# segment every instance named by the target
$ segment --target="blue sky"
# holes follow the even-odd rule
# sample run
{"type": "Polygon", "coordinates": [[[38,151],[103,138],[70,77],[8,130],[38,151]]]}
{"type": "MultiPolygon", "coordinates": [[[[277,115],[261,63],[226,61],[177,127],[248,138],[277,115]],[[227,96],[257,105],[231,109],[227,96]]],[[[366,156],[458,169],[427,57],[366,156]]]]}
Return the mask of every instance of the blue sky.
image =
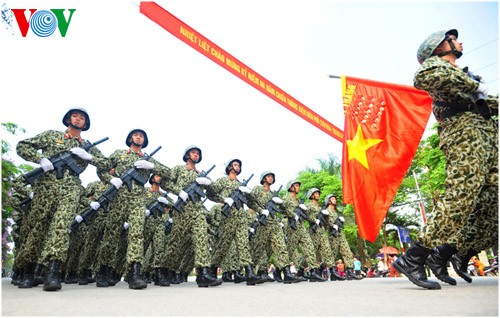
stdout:
{"type": "MultiPolygon", "coordinates": [[[[10,30],[0,25],[0,47],[3,59],[0,86],[2,93],[2,122],[12,121],[27,129],[27,133],[13,138],[2,133],[2,138],[13,143],[47,129],[62,130],[61,117],[71,107],[85,107],[90,113],[93,127],[83,136],[93,141],[107,136],[111,139],[99,147],[106,156],[118,148],[125,148],[125,137],[131,129],[139,127],[148,131],[151,151],[159,145],[163,147],[156,157],[168,166],[180,164],[184,149],[193,143],[203,149],[202,170],[217,165],[211,177],[222,176],[224,162],[236,156],[243,161],[242,178],[268,170],[275,171],[277,178],[276,187],[286,182],[307,166],[317,168],[317,159],[325,159],[330,152],[341,159],[341,144],[276,103],[186,45],[140,13],[133,1],[16,0],[0,2],[11,8],[77,8],[65,38],[57,33],[47,38],[40,38],[29,32],[26,38],[21,37],[15,20],[10,30]]],[[[409,85],[418,66],[416,51],[421,42],[430,34],[439,30],[457,28],[466,53],[458,62],[483,76],[492,93],[498,93],[498,2],[402,1],[373,2],[349,1],[265,0],[240,1],[218,0],[161,0],[157,3],[276,85],[343,130],[343,114],[339,80],[329,78],[328,74],[352,76],[409,85]]],[[[84,183],[97,178],[92,169],[84,174],[84,183]]],[[[255,177],[249,185],[258,184],[255,177]]]]}

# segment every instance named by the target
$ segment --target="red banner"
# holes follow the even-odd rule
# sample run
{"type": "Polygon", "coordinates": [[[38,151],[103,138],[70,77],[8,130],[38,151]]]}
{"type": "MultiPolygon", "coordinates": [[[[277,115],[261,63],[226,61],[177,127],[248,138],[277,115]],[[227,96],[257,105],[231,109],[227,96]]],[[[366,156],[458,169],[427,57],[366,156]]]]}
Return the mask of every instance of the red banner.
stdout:
{"type": "Polygon", "coordinates": [[[256,72],[209,40],[154,2],[140,2],[140,12],[172,34],[214,62],[283,106],[301,118],[307,121],[329,135],[343,143],[343,131],[338,128],[306,106],[288,94],[256,72]]]}
{"type": "Polygon", "coordinates": [[[409,167],[420,142],[431,112],[431,99],[427,93],[408,86],[379,82],[363,79],[348,77],[342,77],[345,117],[342,174],[343,202],[349,204],[353,204],[360,236],[372,242],[375,241],[383,221],[398,189],[409,167]]]}

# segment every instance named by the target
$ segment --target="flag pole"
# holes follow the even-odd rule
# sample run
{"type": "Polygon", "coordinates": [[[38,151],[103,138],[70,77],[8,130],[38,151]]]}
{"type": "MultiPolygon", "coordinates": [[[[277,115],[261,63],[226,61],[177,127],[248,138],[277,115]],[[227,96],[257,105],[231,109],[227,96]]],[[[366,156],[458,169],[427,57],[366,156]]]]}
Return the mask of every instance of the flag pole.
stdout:
{"type": "Polygon", "coordinates": [[[419,187],[419,186],[416,175],[414,170],[412,171],[416,185],[418,195],[419,199],[419,205],[422,216],[423,225],[425,225],[427,222],[426,218],[425,211],[421,194],[419,187]]]}
{"type": "Polygon", "coordinates": [[[405,253],[404,245],[401,238],[401,232],[399,226],[398,227],[398,236],[401,248],[402,253],[405,253]]]}

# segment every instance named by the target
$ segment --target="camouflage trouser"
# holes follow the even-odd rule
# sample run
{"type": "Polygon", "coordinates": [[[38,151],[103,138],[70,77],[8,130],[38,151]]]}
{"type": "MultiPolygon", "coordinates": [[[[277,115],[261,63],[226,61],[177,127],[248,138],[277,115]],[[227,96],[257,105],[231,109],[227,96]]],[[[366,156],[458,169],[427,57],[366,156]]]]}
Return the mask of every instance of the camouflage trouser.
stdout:
{"type": "Polygon", "coordinates": [[[290,260],[294,262],[297,266],[301,267],[305,267],[318,268],[318,264],[316,260],[314,246],[312,242],[311,238],[307,231],[302,222],[297,222],[297,228],[293,229],[289,224],[287,227],[287,238],[288,236],[287,248],[290,260]]]}
{"type": "Polygon", "coordinates": [[[240,267],[250,265],[252,261],[250,251],[248,237],[247,221],[245,216],[246,212],[242,210],[231,209],[231,216],[227,218],[223,217],[220,222],[220,236],[216,245],[212,261],[212,265],[215,266],[220,267],[223,260],[230,250],[230,246],[234,245],[236,249],[236,254],[238,258],[237,262],[240,267]]]}
{"type": "Polygon", "coordinates": [[[276,219],[268,217],[265,226],[259,225],[256,235],[252,240],[256,240],[254,247],[254,259],[253,263],[259,266],[259,269],[267,270],[270,256],[274,254],[276,261],[276,267],[281,269],[290,264],[283,230],[276,219]],[[267,253],[269,249],[270,254],[267,253]]]}
{"type": "Polygon", "coordinates": [[[469,248],[476,249],[482,245],[481,241],[487,242],[486,245],[498,243],[498,135],[475,127],[467,127],[458,133],[450,135],[441,135],[441,146],[446,158],[446,192],[444,198],[438,202],[428,222],[419,235],[419,240],[421,244],[429,248],[447,243],[456,247],[461,253],[466,253],[469,248]]]}
{"type": "Polygon", "coordinates": [[[163,214],[163,215],[156,218],[153,217],[153,226],[152,249],[153,254],[152,263],[152,267],[157,268],[162,267],[163,260],[165,257],[166,250],[168,242],[167,237],[165,234],[164,229],[165,223],[168,219],[167,215],[163,214]]]}
{"type": "Polygon", "coordinates": [[[220,265],[222,272],[229,272],[233,271],[240,270],[240,264],[238,258],[237,252],[236,245],[234,241],[232,241],[230,245],[229,249],[226,254],[220,265]]]}
{"type": "Polygon", "coordinates": [[[344,233],[343,232],[339,232],[336,237],[332,235],[329,235],[329,240],[332,252],[333,260],[337,259],[337,255],[339,251],[344,261],[346,268],[353,268],[354,264],[353,255],[344,233]]]}
{"type": "Polygon", "coordinates": [[[85,225],[81,224],[77,231],[70,235],[70,241],[68,251],[67,259],[65,268],[67,273],[72,272],[78,272],[78,266],[81,253],[84,243],[87,238],[87,234],[88,230],[85,225]]]}
{"type": "Polygon", "coordinates": [[[128,268],[133,262],[143,263],[143,249],[145,212],[146,208],[145,197],[143,194],[144,189],[133,188],[133,192],[129,192],[125,186],[117,192],[116,196],[109,206],[109,211],[107,217],[107,225],[104,234],[98,257],[98,263],[116,268],[118,265],[114,263],[116,253],[119,248],[124,222],[129,224],[127,236],[126,267],[128,268]]]}
{"type": "Polygon", "coordinates": [[[185,205],[182,213],[177,214],[170,236],[165,258],[169,269],[174,269],[178,264],[176,260],[180,259],[185,252],[183,248],[190,241],[194,250],[195,267],[207,267],[210,265],[209,246],[209,240],[207,231],[208,227],[201,202],[195,204],[189,201],[185,205]]]}
{"type": "Polygon", "coordinates": [[[34,263],[41,260],[45,263],[55,259],[65,262],[69,245],[69,228],[77,211],[81,187],[79,179],[66,173],[62,179],[56,181],[54,173],[53,180],[45,180],[39,179],[35,186],[35,195],[32,202],[30,213],[28,214],[25,226],[28,226],[29,231],[22,250],[18,256],[24,263],[34,263]]]}
{"type": "Polygon", "coordinates": [[[84,269],[91,269],[98,270],[96,262],[99,247],[101,243],[106,225],[107,220],[106,216],[108,215],[102,210],[98,210],[94,218],[90,224],[80,225],[80,227],[86,228],[87,235],[81,251],[80,260],[78,267],[80,271],[84,269]]]}
{"type": "Polygon", "coordinates": [[[314,246],[318,262],[319,262],[329,268],[335,264],[332,253],[331,249],[330,244],[326,235],[326,231],[323,226],[319,226],[316,232],[309,230],[310,236],[314,246]]]}

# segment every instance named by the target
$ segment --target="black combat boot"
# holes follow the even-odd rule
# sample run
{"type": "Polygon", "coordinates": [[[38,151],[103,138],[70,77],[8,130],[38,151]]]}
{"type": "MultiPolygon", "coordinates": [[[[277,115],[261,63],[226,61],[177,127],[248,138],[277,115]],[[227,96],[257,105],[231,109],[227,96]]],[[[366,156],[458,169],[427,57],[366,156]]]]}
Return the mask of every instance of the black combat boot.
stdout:
{"type": "Polygon", "coordinates": [[[297,270],[297,275],[296,275],[299,280],[302,281],[308,281],[308,277],[306,277],[307,273],[306,275],[304,268],[300,267],[299,268],[298,272],[297,270]]]}
{"type": "Polygon", "coordinates": [[[210,271],[208,267],[198,267],[196,270],[197,273],[196,282],[198,285],[198,287],[208,287],[215,283],[215,279],[210,275],[210,271]]]}
{"type": "Polygon", "coordinates": [[[246,284],[249,285],[253,285],[260,284],[264,283],[268,281],[265,277],[259,275],[255,275],[253,269],[251,265],[247,265],[245,268],[246,275],[246,284]]]}
{"type": "Polygon", "coordinates": [[[180,273],[181,277],[181,281],[184,282],[188,282],[188,278],[189,274],[188,272],[182,272],[180,273]]]}
{"type": "Polygon", "coordinates": [[[283,276],[283,281],[285,284],[296,283],[300,282],[301,280],[290,271],[290,265],[288,265],[283,268],[284,278],[283,276]]]}
{"type": "Polygon", "coordinates": [[[427,280],[424,266],[427,258],[432,251],[415,241],[406,253],[406,254],[398,258],[392,263],[392,267],[400,273],[405,275],[411,282],[420,287],[428,289],[442,289],[439,283],[427,280]]]}
{"type": "Polygon", "coordinates": [[[338,271],[336,267],[337,266],[333,266],[329,269],[330,275],[330,280],[333,281],[345,281],[346,279],[346,277],[344,277],[339,274],[338,275],[338,271]]]}
{"type": "Polygon", "coordinates": [[[95,278],[93,274],[93,270],[91,269],[87,269],[87,282],[90,283],[95,283],[95,278]]]}
{"type": "Polygon", "coordinates": [[[155,285],[164,286],[170,286],[170,284],[166,276],[166,268],[155,268],[155,285]]]}
{"type": "Polygon", "coordinates": [[[14,286],[18,286],[21,278],[22,269],[20,268],[15,268],[17,269],[13,269],[13,274],[11,282],[14,286]]]}
{"type": "Polygon", "coordinates": [[[87,279],[88,276],[88,272],[87,274],[88,269],[80,269],[78,276],[78,285],[87,285],[89,283],[87,279]]]}
{"type": "Polygon", "coordinates": [[[109,287],[108,276],[108,266],[104,265],[100,265],[99,271],[97,272],[96,279],[96,287],[109,287]]]}
{"type": "Polygon", "coordinates": [[[48,265],[47,272],[45,277],[45,281],[43,286],[43,290],[48,291],[56,291],[61,289],[62,288],[60,280],[59,269],[61,262],[60,260],[51,260],[48,265]]]}
{"type": "Polygon", "coordinates": [[[35,267],[34,273],[34,277],[33,284],[34,287],[40,285],[44,283],[45,266],[37,263],[35,267]]]}
{"type": "Polygon", "coordinates": [[[232,277],[232,272],[225,272],[222,274],[222,278],[223,282],[234,282],[234,279],[232,277]]]}
{"type": "Polygon", "coordinates": [[[78,277],[77,272],[73,271],[69,271],[64,281],[67,284],[74,284],[78,283],[78,277]]]}
{"type": "Polygon", "coordinates": [[[128,278],[129,278],[128,285],[129,283],[129,289],[142,289],[147,288],[147,283],[146,281],[142,279],[141,268],[141,264],[137,262],[133,262],[130,266],[128,278]]]}
{"type": "Polygon", "coordinates": [[[268,282],[275,282],[275,279],[269,276],[268,271],[264,269],[265,270],[259,270],[257,274],[258,275],[260,276],[268,282]]]}
{"type": "Polygon", "coordinates": [[[464,255],[459,252],[456,253],[449,259],[456,273],[463,279],[467,282],[470,283],[472,282],[472,278],[468,273],[467,271],[468,263],[471,257],[478,254],[480,252],[471,249],[466,253],[468,254],[464,255]]]}
{"type": "Polygon", "coordinates": [[[120,276],[116,270],[113,267],[109,266],[107,268],[107,277],[108,285],[110,286],[114,286],[117,284],[121,277],[118,276],[120,276]]]}
{"type": "Polygon", "coordinates": [[[275,267],[275,271],[273,273],[273,277],[275,278],[276,282],[281,283],[283,282],[283,279],[281,275],[281,271],[280,269],[275,267]]]}
{"type": "Polygon", "coordinates": [[[363,277],[356,275],[354,270],[351,268],[346,268],[345,272],[348,280],[359,280],[363,279],[363,277]]]}
{"type": "Polygon", "coordinates": [[[242,274],[240,270],[236,270],[234,276],[234,283],[240,283],[246,281],[246,277],[243,275],[242,274]]]}
{"type": "Polygon", "coordinates": [[[33,263],[29,263],[23,268],[23,272],[21,276],[19,281],[18,288],[31,288],[33,287],[34,275],[34,270],[35,264],[33,263]]]}
{"type": "Polygon", "coordinates": [[[210,273],[213,278],[214,278],[214,283],[210,286],[218,286],[222,284],[223,282],[223,280],[218,278],[217,274],[218,268],[217,266],[211,266],[210,269],[210,273]]]}
{"type": "Polygon", "coordinates": [[[448,244],[444,244],[433,249],[433,250],[427,258],[425,263],[431,270],[436,277],[440,280],[451,285],[456,285],[457,283],[454,278],[450,277],[447,268],[448,260],[458,251],[448,244]]]}
{"type": "Polygon", "coordinates": [[[309,276],[309,282],[323,282],[327,281],[327,279],[322,277],[321,273],[319,268],[314,268],[316,269],[312,269],[309,276]]]}

